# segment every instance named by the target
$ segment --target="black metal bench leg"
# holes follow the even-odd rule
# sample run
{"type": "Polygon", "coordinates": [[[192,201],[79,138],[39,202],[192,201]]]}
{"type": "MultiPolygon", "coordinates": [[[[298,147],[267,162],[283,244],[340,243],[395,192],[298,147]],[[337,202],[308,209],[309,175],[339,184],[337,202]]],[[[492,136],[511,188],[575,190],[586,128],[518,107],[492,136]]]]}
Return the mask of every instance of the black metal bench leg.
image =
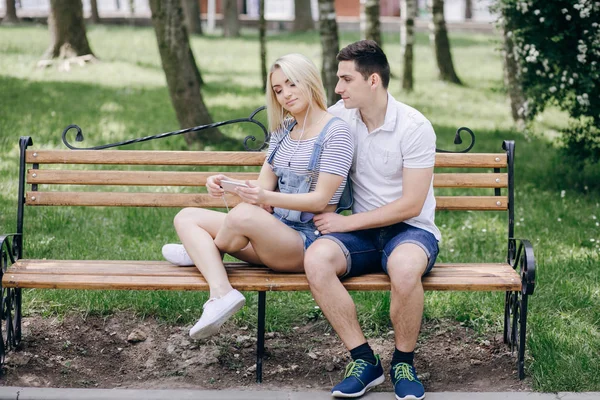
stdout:
{"type": "Polygon", "coordinates": [[[507,291],[505,297],[505,312],[504,321],[503,340],[505,344],[509,344],[510,342],[511,317],[511,307],[510,309],[511,296],[512,292],[507,291]]]}
{"type": "Polygon", "coordinates": [[[523,380],[525,376],[525,359],[526,337],[526,329],[528,306],[528,295],[524,294],[521,299],[520,306],[521,306],[520,315],[520,331],[518,361],[518,369],[519,379],[523,380]]]}
{"type": "Polygon", "coordinates": [[[258,309],[257,350],[256,373],[256,380],[258,384],[262,383],[262,368],[264,352],[265,323],[266,291],[258,291],[258,309]]]}

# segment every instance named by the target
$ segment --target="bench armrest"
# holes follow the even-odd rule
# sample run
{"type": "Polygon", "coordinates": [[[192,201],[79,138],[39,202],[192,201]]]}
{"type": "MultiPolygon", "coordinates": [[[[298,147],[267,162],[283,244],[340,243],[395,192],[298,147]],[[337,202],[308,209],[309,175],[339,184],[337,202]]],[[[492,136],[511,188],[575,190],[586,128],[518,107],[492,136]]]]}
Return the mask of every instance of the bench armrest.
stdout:
{"type": "Polygon", "coordinates": [[[508,243],[508,262],[515,270],[518,269],[521,277],[522,285],[522,291],[523,295],[530,295],[534,293],[536,268],[535,259],[533,248],[529,240],[512,238],[509,238],[508,243]]]}
{"type": "Polygon", "coordinates": [[[11,265],[19,259],[18,255],[20,254],[18,246],[20,241],[15,239],[22,237],[22,234],[14,233],[16,234],[12,234],[0,235],[0,266],[1,268],[0,275],[4,273],[9,265],[8,262],[9,260],[11,265]]]}

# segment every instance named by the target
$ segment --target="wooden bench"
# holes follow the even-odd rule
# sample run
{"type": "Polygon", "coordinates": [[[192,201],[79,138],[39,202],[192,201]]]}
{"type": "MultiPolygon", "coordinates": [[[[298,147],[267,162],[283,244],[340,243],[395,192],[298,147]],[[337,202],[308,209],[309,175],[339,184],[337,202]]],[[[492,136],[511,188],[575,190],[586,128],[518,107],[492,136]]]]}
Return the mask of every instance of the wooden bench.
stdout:
{"type": "MultiPolygon", "coordinates": [[[[209,168],[214,166],[259,167],[265,159],[265,152],[159,151],[127,150],[48,150],[32,148],[32,138],[22,137],[20,141],[21,156],[20,163],[17,233],[0,237],[0,261],[2,265],[2,320],[6,321],[0,351],[1,363],[6,351],[19,345],[21,337],[21,292],[22,288],[45,289],[175,290],[208,290],[207,284],[197,269],[176,267],[165,261],[148,260],[132,261],[27,259],[23,257],[23,235],[24,211],[26,207],[58,206],[127,207],[223,207],[223,202],[199,191],[197,187],[205,185],[206,178],[215,172],[208,170],[182,172],[174,169],[185,166],[209,168]],[[194,193],[181,193],[182,187],[192,187],[194,193]],[[140,166],[151,166],[152,170],[139,170],[140,166]],[[130,188],[146,186],[143,192],[130,188]],[[169,191],[151,189],[176,187],[169,191]]],[[[524,359],[528,296],[534,292],[535,264],[532,246],[528,241],[514,239],[514,143],[506,140],[503,144],[504,151],[495,154],[437,153],[434,180],[435,188],[477,188],[485,191],[479,196],[452,195],[436,197],[438,210],[506,211],[508,221],[507,250],[489,255],[490,263],[439,263],[423,281],[425,290],[450,291],[505,291],[504,341],[517,351],[519,378],[524,378],[524,359]],[[453,172],[437,172],[445,167],[453,172]]],[[[305,275],[277,273],[263,267],[237,262],[226,263],[232,285],[241,291],[258,291],[257,381],[261,383],[264,339],[266,291],[308,291],[309,287],[305,275]]],[[[349,290],[372,291],[389,291],[391,286],[385,274],[373,274],[345,280],[344,285],[349,290]]],[[[253,179],[257,172],[227,173],[237,179],[253,179]]],[[[238,203],[239,198],[229,194],[227,200],[230,207],[238,203]]],[[[75,148],[65,140],[66,129],[62,139],[68,147],[75,148]]]]}

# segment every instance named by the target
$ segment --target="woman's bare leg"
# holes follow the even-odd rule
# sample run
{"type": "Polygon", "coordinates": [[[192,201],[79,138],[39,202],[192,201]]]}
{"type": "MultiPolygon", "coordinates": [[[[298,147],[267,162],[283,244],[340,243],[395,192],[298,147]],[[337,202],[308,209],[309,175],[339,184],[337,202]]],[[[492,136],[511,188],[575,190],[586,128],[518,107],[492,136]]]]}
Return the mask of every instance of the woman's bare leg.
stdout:
{"type": "MultiPolygon", "coordinates": [[[[227,214],[215,211],[198,208],[185,208],[178,213],[173,221],[179,237],[187,252],[210,286],[210,298],[218,298],[228,293],[232,288],[227,276],[220,252],[213,240],[223,225],[227,214]]],[[[236,255],[249,262],[260,263],[260,259],[256,255],[251,246],[236,255]]]]}
{"type": "Polygon", "coordinates": [[[241,203],[229,212],[214,240],[215,245],[221,250],[231,254],[241,260],[243,256],[239,250],[244,248],[250,242],[253,251],[263,264],[274,270],[288,272],[303,272],[304,243],[299,233],[281,222],[277,218],[260,207],[245,203],[241,203]]]}

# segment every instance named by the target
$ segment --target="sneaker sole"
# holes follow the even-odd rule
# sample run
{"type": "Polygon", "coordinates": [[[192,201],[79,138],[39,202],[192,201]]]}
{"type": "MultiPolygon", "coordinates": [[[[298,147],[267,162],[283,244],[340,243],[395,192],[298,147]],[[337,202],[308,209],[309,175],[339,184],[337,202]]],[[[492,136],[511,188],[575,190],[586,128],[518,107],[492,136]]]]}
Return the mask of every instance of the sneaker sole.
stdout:
{"type": "Polygon", "coordinates": [[[244,299],[238,303],[235,303],[230,309],[226,309],[220,317],[214,321],[208,324],[204,327],[197,331],[192,334],[190,330],[190,337],[193,339],[203,339],[211,336],[217,334],[223,324],[233,315],[243,307],[245,303],[245,299],[244,299]]]}
{"type": "Polygon", "coordinates": [[[411,395],[409,395],[404,397],[400,397],[397,395],[395,395],[395,398],[398,400],[421,400],[425,398],[425,395],[421,396],[422,397],[418,397],[411,395]]]}
{"type": "Polygon", "coordinates": [[[385,377],[382,373],[382,375],[368,384],[362,391],[354,393],[345,393],[338,391],[332,392],[332,397],[345,398],[353,398],[362,396],[365,392],[378,385],[384,382],[385,378],[385,377]]]}

